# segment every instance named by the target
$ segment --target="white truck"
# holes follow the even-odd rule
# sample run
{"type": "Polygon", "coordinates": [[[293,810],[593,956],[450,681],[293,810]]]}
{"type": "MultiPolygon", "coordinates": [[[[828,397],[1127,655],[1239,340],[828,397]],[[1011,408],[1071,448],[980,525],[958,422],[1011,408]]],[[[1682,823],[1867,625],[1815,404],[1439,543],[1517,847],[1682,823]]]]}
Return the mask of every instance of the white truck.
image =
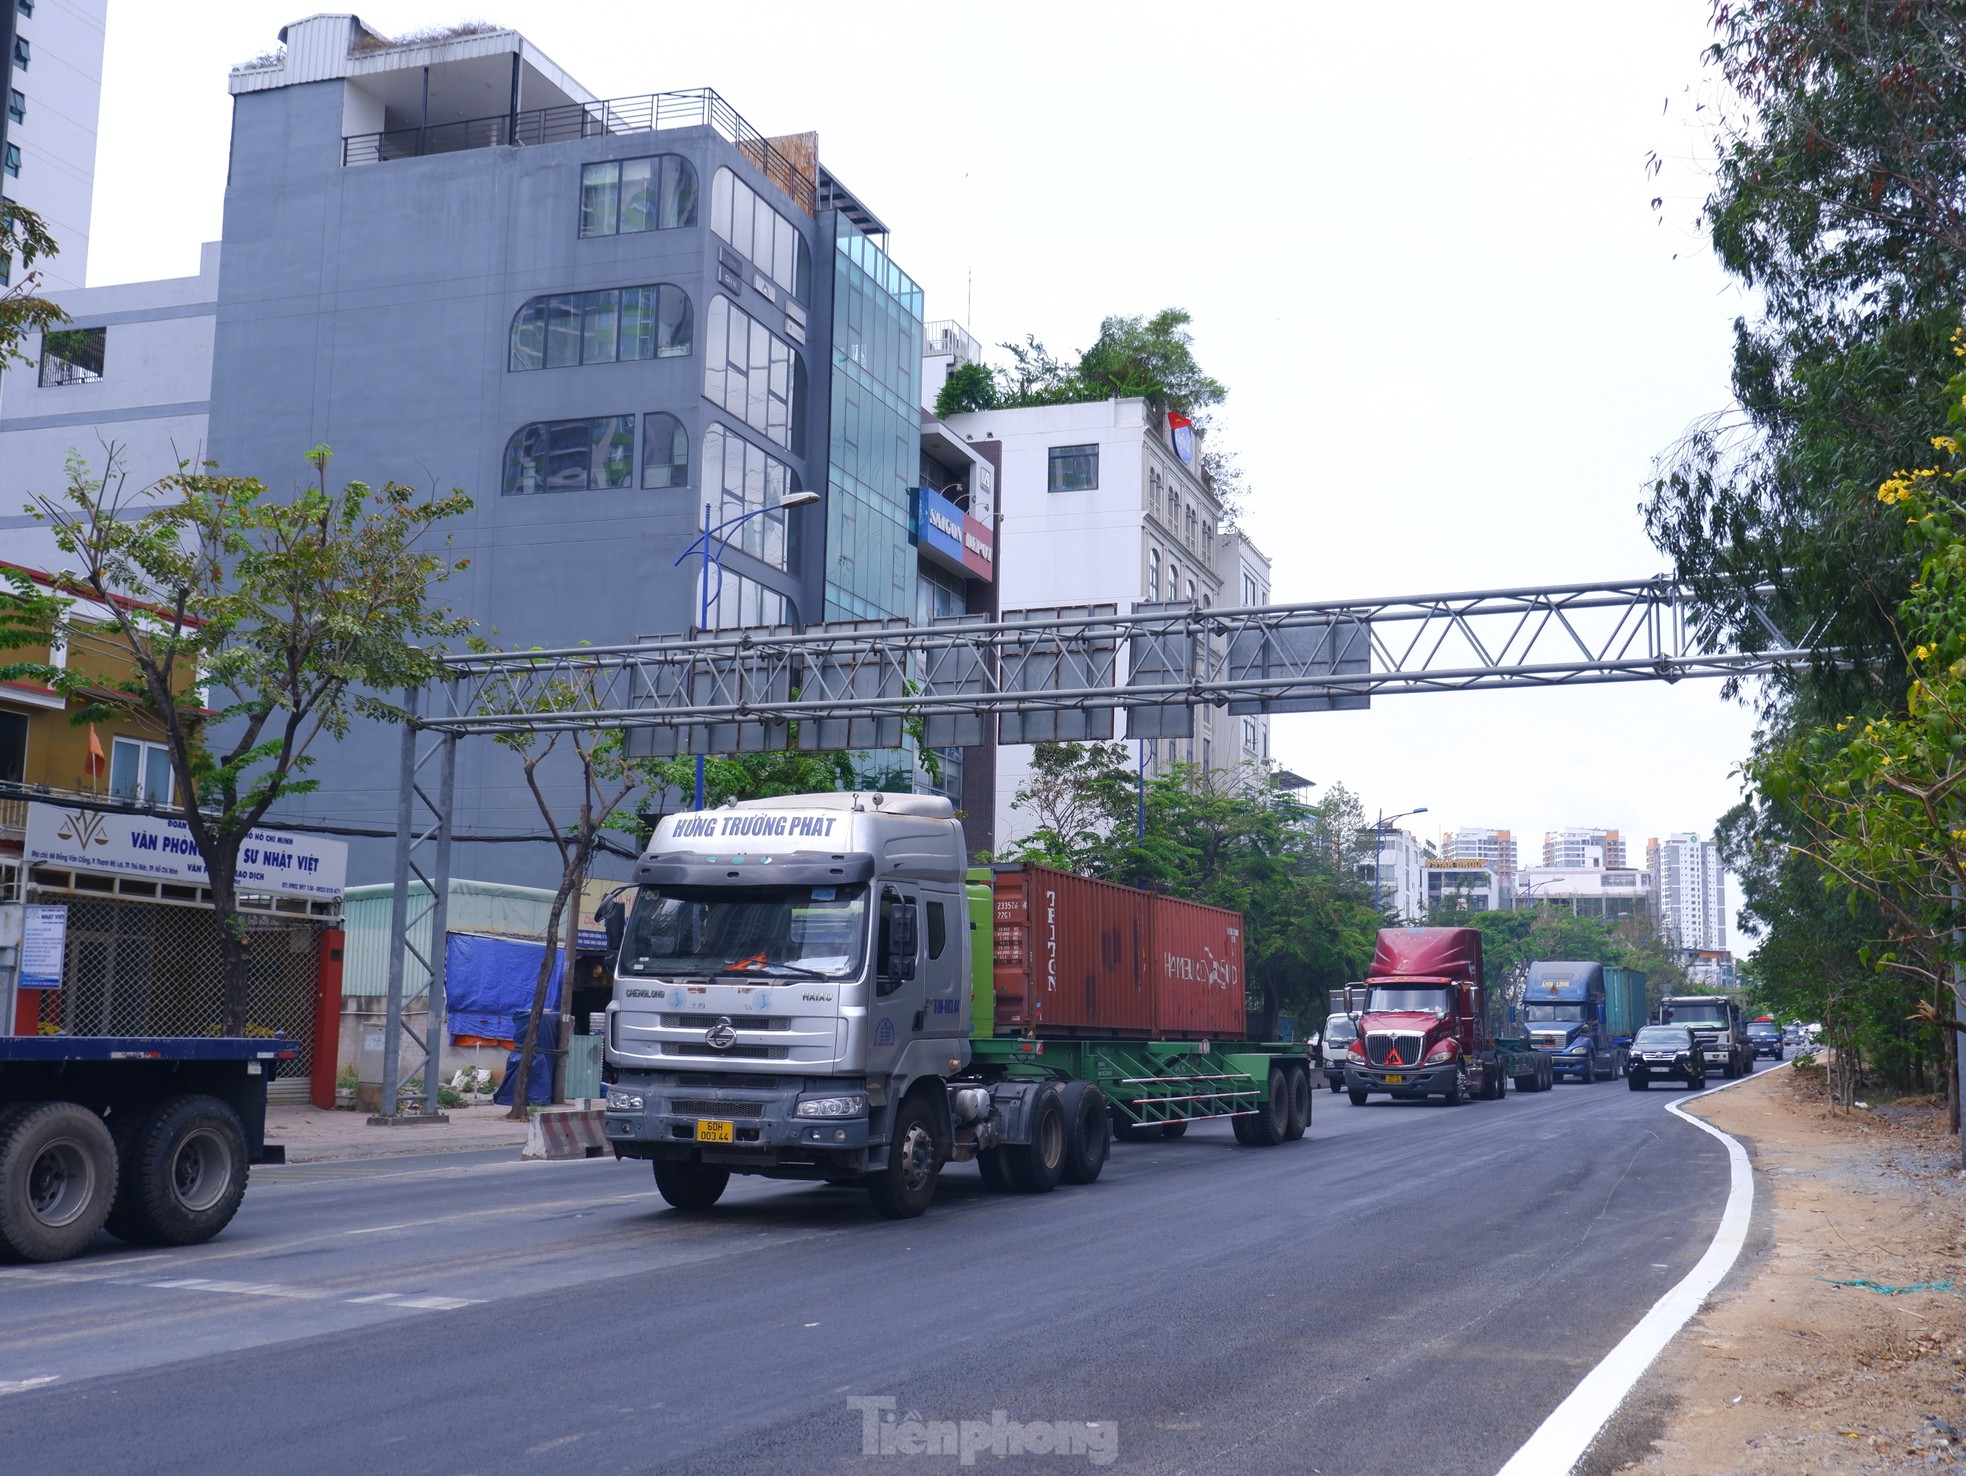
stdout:
{"type": "Polygon", "coordinates": [[[863,1185],[879,1213],[899,1219],[923,1213],[945,1163],[975,1161],[991,1187],[1036,1192],[1097,1179],[1109,1152],[1112,1122],[1176,1132],[1190,1120],[1233,1117],[1239,1141],[1266,1145],[1301,1136],[1308,1117],[1310,1061],[1303,1045],[1045,1038],[994,1033],[990,886],[966,871],[962,832],[948,801],[938,797],[842,793],[789,796],[664,817],[637,866],[606,1023],[606,1139],[618,1158],[652,1159],[658,1192],[678,1210],[707,1210],[735,1173],[863,1185]]]}

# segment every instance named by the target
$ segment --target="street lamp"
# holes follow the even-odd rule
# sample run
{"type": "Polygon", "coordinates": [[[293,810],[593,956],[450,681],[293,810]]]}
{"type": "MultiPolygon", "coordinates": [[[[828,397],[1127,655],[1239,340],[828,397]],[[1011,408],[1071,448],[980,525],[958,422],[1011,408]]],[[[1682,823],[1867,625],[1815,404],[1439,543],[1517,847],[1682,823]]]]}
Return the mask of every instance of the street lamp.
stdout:
{"type": "MultiPolygon", "coordinates": [[[[699,553],[702,561],[699,595],[699,632],[707,630],[711,601],[711,571],[715,570],[719,597],[721,592],[722,570],[721,558],[729,542],[718,535],[740,523],[771,512],[796,509],[820,502],[820,493],[807,490],[788,493],[772,506],[751,509],[712,526],[710,504],[704,504],[703,531],[679,554],[673,564],[678,567],[693,554],[699,553]]],[[[705,756],[699,753],[695,759],[694,808],[701,811],[705,805],[705,756]]]]}
{"type": "Polygon", "coordinates": [[[1375,845],[1373,902],[1375,913],[1380,910],[1380,886],[1384,832],[1387,825],[1400,819],[1427,812],[1427,807],[1421,807],[1387,816],[1381,810],[1375,824],[1375,845]]]}

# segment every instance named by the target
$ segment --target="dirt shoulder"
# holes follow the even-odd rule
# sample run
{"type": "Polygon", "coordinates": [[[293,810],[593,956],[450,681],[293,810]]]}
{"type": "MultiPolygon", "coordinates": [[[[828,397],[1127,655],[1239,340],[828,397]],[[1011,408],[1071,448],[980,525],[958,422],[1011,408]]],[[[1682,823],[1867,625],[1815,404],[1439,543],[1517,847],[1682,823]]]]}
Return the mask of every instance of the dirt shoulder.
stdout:
{"type": "Polygon", "coordinates": [[[1756,1213],[1743,1261],[1647,1374],[1580,1469],[1589,1473],[1634,1472],[1703,1476],[1725,1473],[1966,1472],[1966,1178],[1959,1173],[1958,1141],[1942,1130],[1937,1104],[1911,1103],[1843,1113],[1829,1108],[1820,1071],[1767,1067],[1756,1080],[1699,1101],[1690,1110],[1745,1143],[1756,1172],[1756,1213]],[[1833,1283],[1859,1281],[1895,1288],[1951,1281],[1956,1291],[1885,1292],[1833,1283]]]}

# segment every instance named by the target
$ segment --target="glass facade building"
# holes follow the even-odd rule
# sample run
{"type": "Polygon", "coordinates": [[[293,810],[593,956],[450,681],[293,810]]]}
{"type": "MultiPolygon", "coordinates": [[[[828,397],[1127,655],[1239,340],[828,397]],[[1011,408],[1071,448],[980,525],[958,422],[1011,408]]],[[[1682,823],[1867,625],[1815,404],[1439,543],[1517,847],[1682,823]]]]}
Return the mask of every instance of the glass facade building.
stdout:
{"type": "Polygon", "coordinates": [[[919,410],[923,324],[923,291],[842,213],[836,216],[831,362],[831,401],[825,590],[825,619],[910,618],[916,610],[916,554],[911,540],[909,492],[919,468],[919,410]]]}

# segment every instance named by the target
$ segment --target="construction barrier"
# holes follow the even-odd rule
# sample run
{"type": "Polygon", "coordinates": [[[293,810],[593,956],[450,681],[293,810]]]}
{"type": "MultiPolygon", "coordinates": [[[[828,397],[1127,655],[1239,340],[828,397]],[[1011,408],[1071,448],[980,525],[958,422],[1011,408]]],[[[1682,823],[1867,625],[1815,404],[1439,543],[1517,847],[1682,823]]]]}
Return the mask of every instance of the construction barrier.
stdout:
{"type": "Polygon", "coordinates": [[[569,1107],[544,1110],[534,1114],[530,1122],[527,1140],[521,1152],[521,1159],[577,1159],[600,1156],[604,1150],[604,1111],[600,1108],[569,1107]]]}

